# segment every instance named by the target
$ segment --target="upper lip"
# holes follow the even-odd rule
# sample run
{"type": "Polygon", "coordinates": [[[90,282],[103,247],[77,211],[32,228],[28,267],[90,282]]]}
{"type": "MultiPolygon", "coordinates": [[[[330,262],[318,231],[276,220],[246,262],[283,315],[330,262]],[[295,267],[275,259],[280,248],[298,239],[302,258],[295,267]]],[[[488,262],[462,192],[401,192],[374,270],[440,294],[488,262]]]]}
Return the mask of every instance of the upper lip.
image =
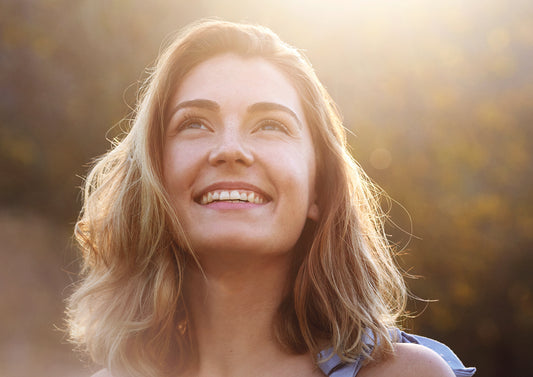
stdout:
{"type": "Polygon", "coordinates": [[[272,200],[271,196],[258,187],[250,183],[245,182],[233,181],[221,181],[209,185],[202,189],[193,197],[197,200],[207,193],[212,191],[219,190],[245,190],[252,191],[261,195],[268,201],[272,200]]]}

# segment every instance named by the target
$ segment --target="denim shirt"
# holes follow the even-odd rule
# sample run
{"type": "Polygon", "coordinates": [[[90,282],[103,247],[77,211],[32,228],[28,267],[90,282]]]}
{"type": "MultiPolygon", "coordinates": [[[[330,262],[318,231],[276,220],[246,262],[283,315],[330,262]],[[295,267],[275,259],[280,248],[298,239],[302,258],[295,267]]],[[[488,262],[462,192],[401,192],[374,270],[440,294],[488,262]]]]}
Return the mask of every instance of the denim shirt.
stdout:
{"type": "MultiPolygon", "coordinates": [[[[476,368],[470,367],[466,368],[449,347],[437,341],[425,337],[408,334],[402,331],[396,329],[391,331],[392,333],[396,332],[397,336],[397,343],[408,343],[419,344],[431,349],[439,354],[447,363],[451,368],[457,377],[470,377],[475,373],[476,368]]],[[[328,360],[319,364],[322,371],[329,377],[355,377],[361,368],[363,363],[363,356],[359,357],[354,363],[343,363],[336,354],[328,360]]],[[[319,358],[327,358],[330,354],[332,350],[326,350],[320,353],[319,358]]],[[[370,341],[370,347],[372,342],[370,341]]]]}

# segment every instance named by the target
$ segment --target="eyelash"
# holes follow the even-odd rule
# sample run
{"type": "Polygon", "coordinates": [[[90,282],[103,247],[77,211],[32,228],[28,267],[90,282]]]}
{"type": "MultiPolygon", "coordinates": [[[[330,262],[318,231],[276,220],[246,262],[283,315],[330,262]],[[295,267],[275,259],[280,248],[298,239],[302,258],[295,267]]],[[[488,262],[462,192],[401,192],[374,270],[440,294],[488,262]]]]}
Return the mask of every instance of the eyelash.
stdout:
{"type": "MultiPolygon", "coordinates": [[[[197,124],[202,126],[208,129],[208,125],[207,127],[205,120],[204,122],[202,119],[190,114],[185,113],[184,115],[183,113],[183,119],[178,128],[176,130],[181,131],[188,128],[188,126],[192,125],[193,124],[197,124]]],[[[193,129],[201,129],[196,127],[193,129]]]]}
{"type": "Polygon", "coordinates": [[[266,126],[273,126],[278,129],[287,134],[289,134],[290,133],[288,128],[282,123],[276,120],[271,119],[267,119],[260,122],[258,126],[258,130],[262,129],[266,126]]]}
{"type": "MultiPolygon", "coordinates": [[[[190,129],[189,126],[193,124],[197,124],[203,127],[195,127],[192,129],[210,129],[206,121],[192,114],[184,113],[182,116],[182,120],[176,130],[179,132],[186,129],[190,129]]],[[[260,121],[255,131],[262,131],[260,130],[269,131],[280,131],[286,134],[290,134],[290,130],[286,125],[279,121],[272,119],[267,119],[260,121]],[[264,127],[271,127],[272,129],[265,130],[264,127]]]]}

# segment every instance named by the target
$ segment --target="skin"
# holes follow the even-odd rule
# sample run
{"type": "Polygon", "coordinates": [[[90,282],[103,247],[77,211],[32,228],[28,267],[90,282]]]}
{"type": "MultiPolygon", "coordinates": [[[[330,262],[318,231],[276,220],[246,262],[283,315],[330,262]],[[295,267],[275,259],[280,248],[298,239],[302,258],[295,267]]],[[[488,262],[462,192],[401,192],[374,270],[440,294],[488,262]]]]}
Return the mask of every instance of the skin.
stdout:
{"type": "Polygon", "coordinates": [[[314,203],[315,156],[311,137],[297,92],[281,72],[262,59],[244,59],[231,55],[222,55],[202,63],[191,71],[184,79],[172,101],[170,121],[167,128],[163,159],[165,185],[193,248],[207,264],[214,261],[217,265],[244,261],[248,263],[251,258],[284,254],[291,250],[298,239],[307,218],[317,218],[318,209],[314,203]],[[207,205],[198,204],[199,197],[208,192],[233,190],[253,194],[264,201],[260,204],[223,202],[214,202],[207,205]]]}
{"type": "MultiPolygon", "coordinates": [[[[422,376],[427,377],[455,377],[454,373],[441,357],[432,350],[416,344],[397,344],[394,356],[376,363],[369,364],[361,369],[357,377],[416,377],[422,376]]],[[[113,377],[108,371],[104,369],[93,375],[92,377],[113,377]]]]}
{"type": "Polygon", "coordinates": [[[414,377],[418,376],[431,377],[455,377],[455,375],[448,365],[437,353],[430,349],[417,344],[396,344],[395,349],[395,355],[377,363],[370,364],[362,368],[356,377],[414,377]]]}
{"type": "Polygon", "coordinates": [[[199,257],[204,272],[190,271],[185,282],[186,296],[190,306],[199,348],[200,362],[194,376],[240,376],[259,375],[258,370],[277,376],[319,375],[309,355],[299,356],[287,355],[272,338],[272,321],[281,299],[290,260],[290,252],[296,243],[307,219],[318,219],[318,208],[314,202],[315,156],[311,137],[297,92],[281,72],[263,59],[245,59],[232,55],[222,55],[208,60],[195,67],[184,79],[173,97],[163,158],[165,185],[191,244],[199,257]],[[262,198],[262,203],[222,202],[198,203],[206,192],[235,190],[262,198]],[[249,350],[262,350],[254,354],[249,350]]]}
{"type": "MultiPolygon", "coordinates": [[[[259,58],[247,59],[228,54],[209,59],[196,67],[185,77],[172,98],[171,115],[167,129],[163,155],[164,183],[192,246],[199,256],[203,271],[191,270],[186,274],[185,293],[198,346],[199,362],[189,375],[197,377],[284,376],[323,376],[323,372],[314,365],[312,355],[288,355],[273,338],[272,325],[284,288],[292,250],[301,234],[305,222],[317,220],[320,214],[315,201],[315,156],[312,140],[298,94],[287,77],[268,62],[259,58]],[[202,198],[206,192],[242,190],[262,199],[261,203],[223,202],[202,203],[202,198]]],[[[397,344],[395,356],[364,367],[359,377],[398,376],[453,376],[451,370],[437,354],[421,346],[397,344]]],[[[94,376],[111,377],[104,369],[94,376]]]]}

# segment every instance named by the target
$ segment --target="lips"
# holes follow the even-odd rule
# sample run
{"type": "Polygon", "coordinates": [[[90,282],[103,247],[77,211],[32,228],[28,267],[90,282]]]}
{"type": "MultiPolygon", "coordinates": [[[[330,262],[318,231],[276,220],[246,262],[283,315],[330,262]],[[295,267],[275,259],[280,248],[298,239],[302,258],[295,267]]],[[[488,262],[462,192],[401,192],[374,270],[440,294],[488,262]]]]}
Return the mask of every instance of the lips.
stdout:
{"type": "Polygon", "coordinates": [[[200,193],[195,199],[196,202],[202,205],[207,205],[216,202],[243,203],[260,204],[264,204],[272,199],[260,189],[252,185],[245,183],[229,182],[227,183],[217,183],[209,186],[200,193]]]}

